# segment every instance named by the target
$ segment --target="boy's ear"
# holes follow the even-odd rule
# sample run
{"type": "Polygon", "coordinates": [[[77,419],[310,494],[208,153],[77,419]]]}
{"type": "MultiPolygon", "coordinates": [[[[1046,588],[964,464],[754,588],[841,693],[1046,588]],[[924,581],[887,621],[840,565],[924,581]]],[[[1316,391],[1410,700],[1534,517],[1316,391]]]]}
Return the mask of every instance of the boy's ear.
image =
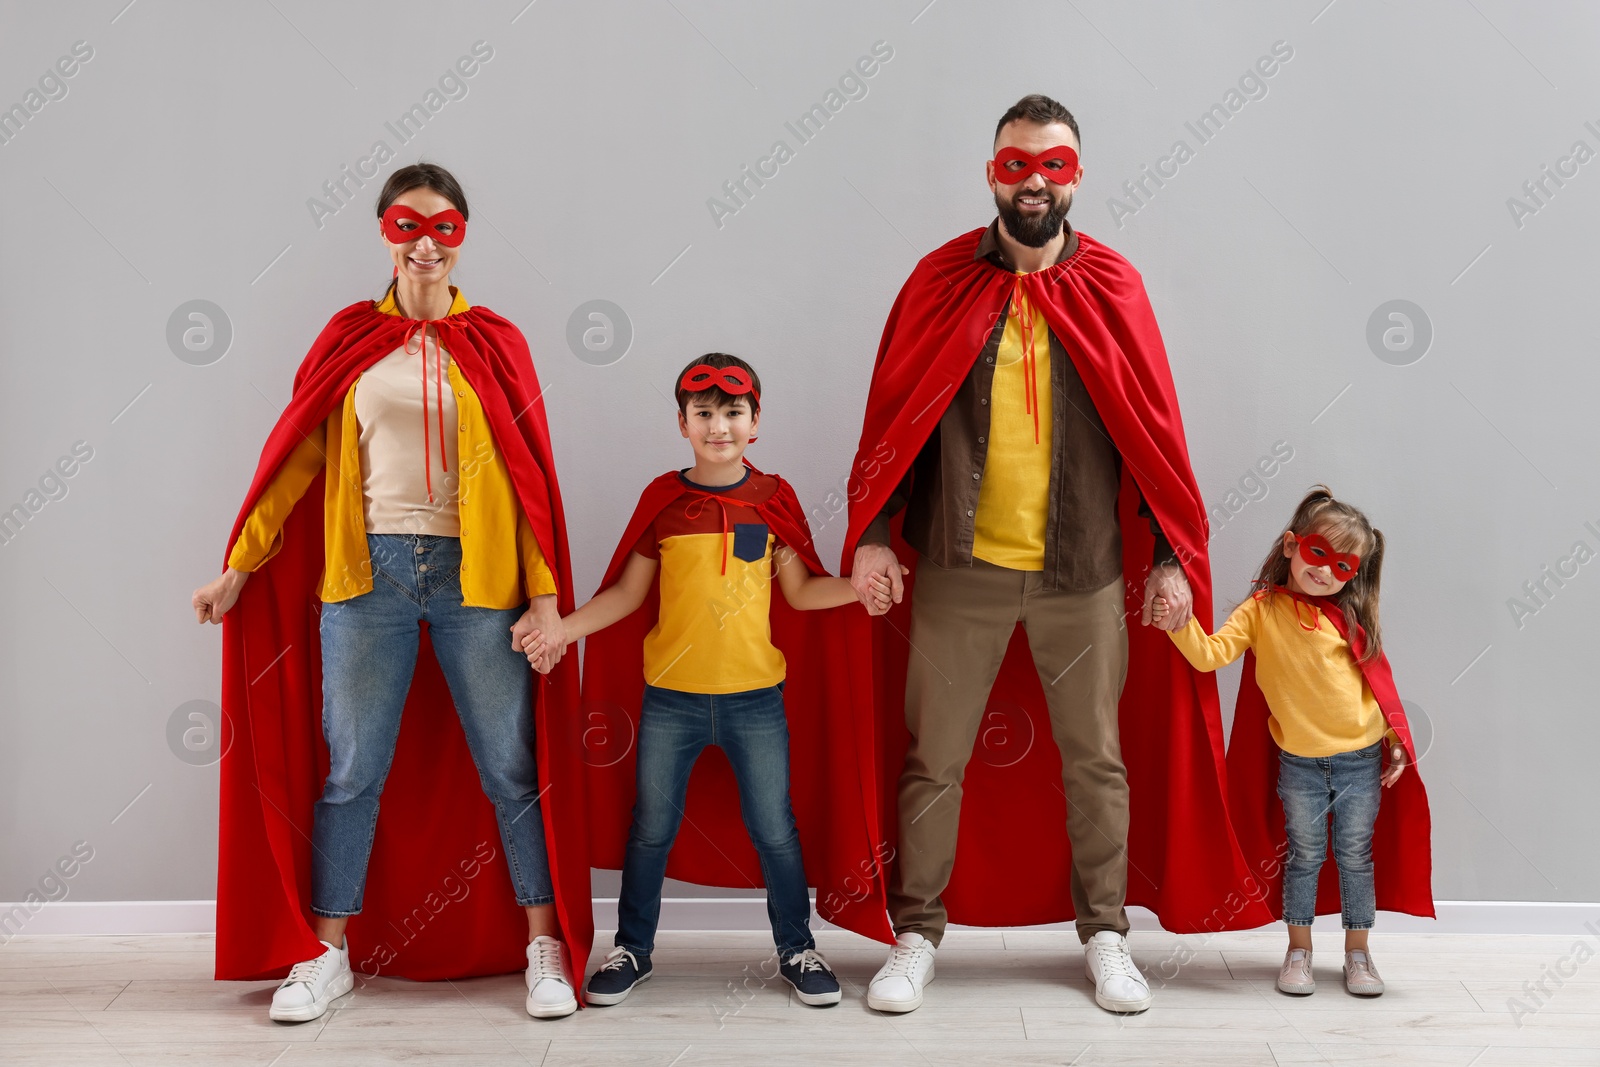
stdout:
{"type": "Polygon", "coordinates": [[[681,408],[678,412],[678,422],[680,430],[680,435],[684,438],[688,438],[689,434],[685,412],[681,408]]]}

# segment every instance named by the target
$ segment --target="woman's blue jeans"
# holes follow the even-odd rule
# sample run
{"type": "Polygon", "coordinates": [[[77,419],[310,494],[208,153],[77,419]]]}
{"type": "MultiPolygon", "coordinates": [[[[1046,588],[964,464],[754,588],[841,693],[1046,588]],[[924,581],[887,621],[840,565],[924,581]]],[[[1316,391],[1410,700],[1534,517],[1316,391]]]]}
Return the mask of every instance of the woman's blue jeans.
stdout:
{"type": "MultiPolygon", "coordinates": [[[[533,680],[528,660],[511,647],[510,629],[524,610],[463,607],[459,578],[461,555],[459,538],[427,535],[367,534],[373,569],[373,589],[349,600],[322,604],[320,625],[323,671],[323,730],[331,761],[325,788],[314,809],[311,911],[326,918],[359,914],[383,786],[395,753],[403,708],[418,658],[421,620],[429,623],[431,641],[457,711],[486,796],[493,803],[518,904],[529,907],[554,901],[544,837],[534,740],[533,680]]],[[[440,796],[436,803],[450,805],[458,798],[440,796]]]]}
{"type": "Polygon", "coordinates": [[[1347,929],[1370,929],[1375,923],[1375,897],[1371,838],[1381,800],[1381,740],[1366,748],[1319,758],[1303,757],[1280,751],[1279,795],[1283,804],[1289,851],[1284,871],[1284,920],[1288,925],[1311,926],[1315,917],[1318,879],[1328,848],[1328,819],[1331,810],[1333,825],[1333,852],[1339,875],[1343,926],[1347,929]]]}
{"type": "Polygon", "coordinates": [[[634,814],[624,861],[615,944],[637,955],[648,955],[653,949],[668,856],[684,816],[685,797],[692,768],[706,745],[718,745],[728,757],[737,780],[742,818],[758,855],[767,893],[767,908],[779,957],[785,959],[816,944],[809,929],[810,903],[798,834],[789,796],[788,736],[781,683],[773,687],[722,695],[688,693],[645,685],[640,717],[634,814]]]}

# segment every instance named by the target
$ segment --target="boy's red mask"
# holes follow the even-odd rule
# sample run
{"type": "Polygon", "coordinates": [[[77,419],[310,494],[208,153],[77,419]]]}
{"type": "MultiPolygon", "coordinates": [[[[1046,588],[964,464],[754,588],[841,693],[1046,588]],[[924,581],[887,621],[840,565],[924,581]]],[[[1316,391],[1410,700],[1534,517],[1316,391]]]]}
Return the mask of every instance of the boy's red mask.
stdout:
{"type": "Polygon", "coordinates": [[[391,206],[380,216],[385,237],[391,244],[403,244],[417,240],[424,236],[430,237],[439,244],[453,248],[458,246],[465,240],[466,220],[458,210],[450,209],[426,217],[408,207],[396,204],[391,206]],[[412,221],[419,225],[409,230],[400,228],[400,221],[412,221]]]}
{"type": "Polygon", "coordinates": [[[1328,541],[1320,533],[1309,533],[1299,539],[1299,554],[1304,561],[1313,566],[1329,566],[1336,580],[1343,582],[1351,580],[1356,574],[1359,567],[1360,559],[1359,555],[1354,553],[1342,553],[1334,551],[1328,541]]]}
{"type": "Polygon", "coordinates": [[[1050,182],[1060,185],[1069,184],[1075,177],[1079,164],[1079,157],[1075,150],[1066,145],[1056,145],[1036,155],[1031,154],[1014,147],[1007,147],[998,151],[993,161],[995,181],[1009,185],[1018,184],[1031,174],[1037,172],[1050,182]],[[1042,164],[1059,160],[1064,164],[1058,168],[1049,168],[1042,164]],[[1018,169],[1011,170],[1009,164],[1020,160],[1024,165],[1018,169]]]}
{"type": "Polygon", "coordinates": [[[680,388],[689,392],[700,392],[715,387],[730,395],[751,394],[758,405],[760,401],[759,392],[755,390],[750,376],[739,367],[716,368],[704,363],[688,368],[680,381],[680,388]]]}

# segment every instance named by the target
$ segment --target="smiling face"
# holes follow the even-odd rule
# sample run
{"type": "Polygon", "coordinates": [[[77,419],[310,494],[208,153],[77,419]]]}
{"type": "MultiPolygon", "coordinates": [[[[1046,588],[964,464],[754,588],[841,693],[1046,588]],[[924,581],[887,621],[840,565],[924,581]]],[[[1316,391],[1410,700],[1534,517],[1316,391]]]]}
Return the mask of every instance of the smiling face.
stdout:
{"type": "MultiPolygon", "coordinates": [[[[415,284],[429,285],[447,283],[449,275],[459,257],[460,247],[449,247],[433,239],[415,221],[405,220],[398,223],[402,232],[417,233],[417,237],[401,243],[392,243],[383,233],[383,223],[379,223],[380,233],[400,276],[415,284]]],[[[402,205],[426,217],[457,208],[449,199],[429,188],[419,187],[407,191],[396,198],[393,204],[402,205]]]]}
{"type": "Polygon", "coordinates": [[[691,397],[679,417],[681,435],[689,440],[700,464],[713,465],[739,462],[752,436],[756,434],[759,421],[759,412],[753,412],[750,402],[741,396],[721,404],[708,398],[691,397]]]}
{"type": "MultiPolygon", "coordinates": [[[[1289,562],[1289,587],[1303,594],[1313,596],[1333,596],[1340,592],[1353,576],[1340,579],[1338,560],[1330,553],[1313,551],[1312,555],[1322,560],[1320,564],[1309,562],[1301,550],[1301,542],[1292,531],[1285,531],[1282,552],[1289,562]]],[[[1358,546],[1340,542],[1335,531],[1317,530],[1307,534],[1307,541],[1314,532],[1326,537],[1335,553],[1354,552],[1358,546]]]]}
{"type": "MultiPolygon", "coordinates": [[[[1043,247],[1059,235],[1083,173],[1081,165],[1066,173],[1067,162],[1058,158],[1040,164],[1050,171],[1068,174],[1067,184],[1056,184],[1035,171],[1013,185],[996,180],[996,162],[991,158],[986,165],[986,177],[1005,231],[1021,244],[1031,247],[1043,247]]],[[[1006,148],[1014,148],[1031,155],[1040,155],[1057,146],[1066,145],[1076,153],[1080,150],[1077,137],[1066,123],[1041,124],[1018,119],[1003,127],[995,142],[996,155],[1006,148]]],[[[1013,161],[1004,165],[1021,170],[1022,163],[1013,161]]]]}

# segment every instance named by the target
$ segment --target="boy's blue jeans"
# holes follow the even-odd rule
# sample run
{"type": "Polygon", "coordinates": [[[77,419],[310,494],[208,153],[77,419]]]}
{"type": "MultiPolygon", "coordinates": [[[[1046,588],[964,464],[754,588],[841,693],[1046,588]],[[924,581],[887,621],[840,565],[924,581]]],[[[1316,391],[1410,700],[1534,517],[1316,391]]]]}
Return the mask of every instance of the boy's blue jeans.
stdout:
{"type": "MultiPolygon", "coordinates": [[[[534,741],[533,679],[527,658],[512,648],[510,629],[524,610],[463,607],[459,578],[461,557],[460,538],[428,535],[367,534],[373,569],[373,589],[349,600],[322,604],[320,624],[323,671],[323,730],[331,761],[324,791],[314,808],[311,911],[326,918],[359,914],[383,785],[393,759],[404,705],[419,654],[420,620],[429,621],[431,641],[455,705],[486,796],[493,802],[518,905],[550,904],[554,899],[544,838],[534,741]]],[[[436,802],[447,807],[459,798],[439,796],[436,802]]]]}
{"type": "Polygon", "coordinates": [[[688,693],[646,685],[641,709],[637,758],[637,795],[624,863],[615,944],[637,955],[648,955],[653,949],[668,855],[683,818],[686,791],[693,766],[706,745],[719,745],[730,761],[738,783],[741,815],[760,860],[774,940],[782,959],[815,946],[808,924],[810,905],[799,840],[789,796],[788,736],[782,694],[783,682],[773,687],[722,695],[688,693]]]}
{"type": "Polygon", "coordinates": [[[1315,917],[1318,879],[1328,848],[1328,817],[1331,810],[1333,822],[1333,852],[1340,879],[1343,927],[1347,929],[1370,929],[1375,923],[1375,897],[1371,840],[1381,798],[1380,774],[1383,740],[1365,748],[1321,758],[1303,757],[1280,751],[1279,795],[1283,803],[1289,852],[1284,870],[1284,920],[1288,925],[1311,926],[1315,917]]]}

